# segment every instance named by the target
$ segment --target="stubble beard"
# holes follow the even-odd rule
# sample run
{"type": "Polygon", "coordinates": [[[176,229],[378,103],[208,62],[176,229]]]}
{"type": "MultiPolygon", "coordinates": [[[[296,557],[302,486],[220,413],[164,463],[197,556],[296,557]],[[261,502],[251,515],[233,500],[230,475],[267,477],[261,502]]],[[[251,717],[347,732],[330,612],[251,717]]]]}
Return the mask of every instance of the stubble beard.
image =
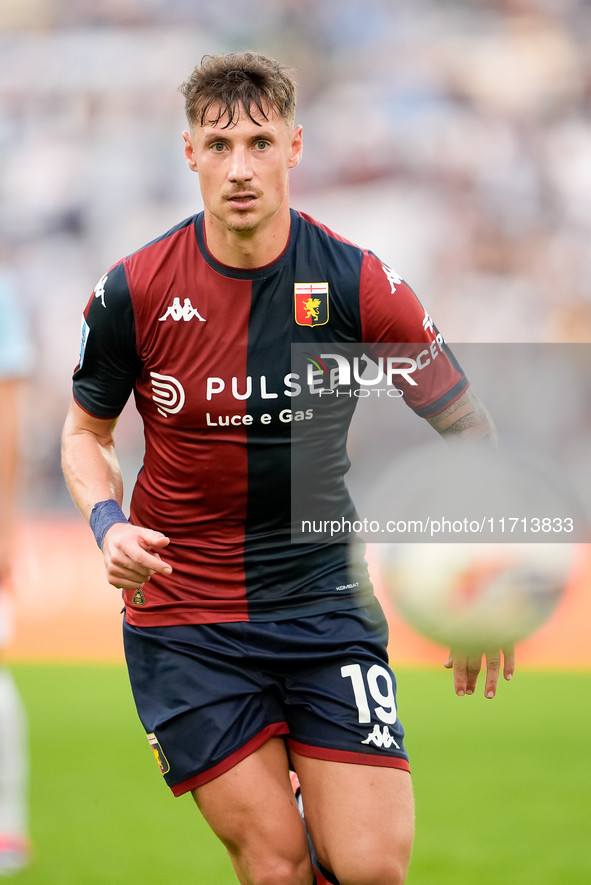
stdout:
{"type": "Polygon", "coordinates": [[[242,232],[248,232],[254,230],[258,226],[260,222],[256,220],[249,220],[245,219],[242,221],[227,221],[226,224],[227,229],[233,232],[241,233],[242,232]]]}

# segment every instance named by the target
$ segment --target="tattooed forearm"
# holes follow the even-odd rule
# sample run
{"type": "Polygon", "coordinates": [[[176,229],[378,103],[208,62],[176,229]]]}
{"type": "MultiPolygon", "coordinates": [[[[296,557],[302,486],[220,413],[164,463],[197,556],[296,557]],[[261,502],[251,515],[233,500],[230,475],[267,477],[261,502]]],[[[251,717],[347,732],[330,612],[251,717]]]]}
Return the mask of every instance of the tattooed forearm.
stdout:
{"type": "Polygon", "coordinates": [[[486,409],[475,394],[469,388],[457,401],[437,415],[427,420],[446,440],[458,439],[476,441],[484,440],[495,448],[499,445],[496,429],[491,417],[486,409]]]}
{"type": "Polygon", "coordinates": [[[474,412],[472,412],[463,416],[447,427],[442,433],[446,435],[451,434],[457,434],[469,428],[479,426],[481,423],[481,417],[474,412]]]}
{"type": "Polygon", "coordinates": [[[437,429],[438,426],[444,424],[448,418],[450,416],[456,413],[461,406],[467,394],[464,394],[461,398],[432,418],[427,418],[428,422],[437,429]]]}

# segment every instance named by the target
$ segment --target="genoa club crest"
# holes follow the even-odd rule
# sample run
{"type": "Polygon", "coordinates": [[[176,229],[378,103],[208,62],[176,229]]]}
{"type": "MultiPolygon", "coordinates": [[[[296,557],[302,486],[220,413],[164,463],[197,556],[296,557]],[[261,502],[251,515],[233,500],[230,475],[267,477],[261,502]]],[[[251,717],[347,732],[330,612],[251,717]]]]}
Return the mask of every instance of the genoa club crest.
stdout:
{"type": "Polygon", "coordinates": [[[306,326],[315,326],[327,324],[329,319],[329,286],[327,282],[319,283],[294,283],[295,317],[296,324],[306,326]]]}

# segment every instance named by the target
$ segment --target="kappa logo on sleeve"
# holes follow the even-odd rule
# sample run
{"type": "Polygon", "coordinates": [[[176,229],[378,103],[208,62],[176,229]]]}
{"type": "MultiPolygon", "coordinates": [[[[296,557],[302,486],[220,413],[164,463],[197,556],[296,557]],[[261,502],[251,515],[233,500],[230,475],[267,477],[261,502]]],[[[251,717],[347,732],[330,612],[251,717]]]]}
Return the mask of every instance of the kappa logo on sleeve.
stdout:
{"type": "Polygon", "coordinates": [[[433,321],[426,310],[425,315],[422,324],[425,331],[429,330],[433,334],[435,334],[434,326],[433,321]]]}
{"type": "Polygon", "coordinates": [[[319,283],[294,283],[295,320],[298,325],[311,326],[326,325],[329,320],[329,282],[319,283]]]}
{"type": "Polygon", "coordinates": [[[147,737],[153,751],[162,775],[167,774],[170,770],[170,765],[154,733],[149,733],[147,737]]]}
{"type": "Polygon", "coordinates": [[[94,290],[94,298],[101,298],[101,303],[104,308],[106,308],[105,299],[105,285],[108,278],[108,274],[106,274],[101,277],[96,286],[94,290]]]}
{"type": "Polygon", "coordinates": [[[401,277],[397,273],[383,263],[382,268],[390,284],[392,295],[396,290],[396,286],[400,285],[403,281],[401,277]]]}

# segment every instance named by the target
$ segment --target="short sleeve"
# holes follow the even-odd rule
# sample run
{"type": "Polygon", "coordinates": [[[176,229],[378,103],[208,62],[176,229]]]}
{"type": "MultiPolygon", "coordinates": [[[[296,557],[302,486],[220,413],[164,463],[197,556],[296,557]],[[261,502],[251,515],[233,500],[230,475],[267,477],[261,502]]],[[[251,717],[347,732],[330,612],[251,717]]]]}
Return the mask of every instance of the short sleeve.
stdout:
{"type": "Polygon", "coordinates": [[[99,280],[85,310],[82,321],[80,357],[73,376],[73,393],[75,401],[86,411],[98,418],[115,418],[121,413],[132,391],[141,367],[136,346],[134,312],[123,262],[116,265],[99,280]]]}
{"type": "Polygon", "coordinates": [[[25,317],[18,304],[7,278],[0,275],[0,379],[21,378],[29,374],[32,367],[33,355],[25,317]]]}
{"type": "Polygon", "coordinates": [[[396,345],[395,351],[388,351],[398,356],[401,371],[396,377],[396,386],[400,388],[408,405],[422,417],[434,416],[459,398],[469,385],[467,378],[441,334],[413,291],[393,270],[383,263],[370,251],[364,255],[360,285],[360,302],[362,337],[364,343],[385,343],[396,345]]]}

